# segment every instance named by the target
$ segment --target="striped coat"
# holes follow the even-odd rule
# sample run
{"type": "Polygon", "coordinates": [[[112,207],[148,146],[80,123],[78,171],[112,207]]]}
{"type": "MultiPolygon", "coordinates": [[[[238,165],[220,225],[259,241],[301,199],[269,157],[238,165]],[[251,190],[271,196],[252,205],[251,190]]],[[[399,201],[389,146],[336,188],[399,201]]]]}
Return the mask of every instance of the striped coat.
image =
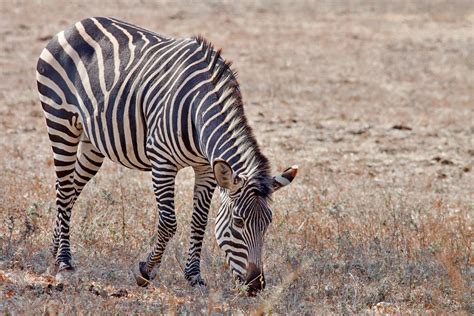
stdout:
{"type": "Polygon", "coordinates": [[[264,234],[271,220],[271,212],[268,202],[270,195],[277,189],[291,182],[296,175],[296,166],[274,177],[270,176],[269,162],[261,152],[245,116],[239,86],[229,63],[204,38],[172,39],[112,18],[88,18],[56,35],[41,53],[37,66],[38,89],[52,145],[56,175],[56,201],[58,213],[54,230],[52,251],[60,270],[72,269],[69,235],[69,224],[73,205],[83,188],[99,169],[105,157],[127,167],[151,172],[159,216],[157,231],[157,243],[137,269],[137,283],[145,286],[156,271],[167,243],[176,231],[176,221],[174,203],[174,182],[176,174],[180,169],[189,166],[193,167],[196,175],[189,255],[185,275],[192,285],[203,283],[200,273],[200,255],[210,202],[216,185],[221,188],[222,202],[217,220],[216,235],[219,244],[224,251],[235,277],[244,281],[255,291],[264,287],[261,253],[264,234]]]}

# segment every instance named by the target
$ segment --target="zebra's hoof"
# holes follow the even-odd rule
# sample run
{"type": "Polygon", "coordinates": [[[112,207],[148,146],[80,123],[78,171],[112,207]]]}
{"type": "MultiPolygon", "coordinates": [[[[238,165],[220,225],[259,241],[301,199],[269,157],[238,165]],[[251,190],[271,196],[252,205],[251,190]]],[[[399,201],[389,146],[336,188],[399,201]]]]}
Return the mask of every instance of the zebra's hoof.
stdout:
{"type": "Polygon", "coordinates": [[[186,278],[188,281],[189,285],[193,287],[198,286],[207,286],[206,282],[204,281],[200,275],[195,275],[193,276],[187,276],[186,278]]]}
{"type": "Polygon", "coordinates": [[[60,262],[58,265],[57,273],[58,272],[63,272],[67,271],[70,272],[74,272],[75,270],[75,268],[71,263],[67,262],[60,262]]]}
{"type": "Polygon", "coordinates": [[[147,263],[143,262],[139,262],[139,267],[138,272],[134,272],[135,279],[138,286],[143,287],[147,287],[150,282],[150,277],[146,271],[145,267],[147,263]]]}

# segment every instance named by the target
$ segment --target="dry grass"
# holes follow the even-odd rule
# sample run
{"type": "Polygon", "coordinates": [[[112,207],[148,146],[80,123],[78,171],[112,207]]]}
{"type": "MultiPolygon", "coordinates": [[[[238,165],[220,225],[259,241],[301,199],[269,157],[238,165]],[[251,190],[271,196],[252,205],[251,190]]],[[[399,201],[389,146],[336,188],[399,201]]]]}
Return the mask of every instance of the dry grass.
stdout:
{"type": "MultiPolygon", "coordinates": [[[[291,3],[263,1],[234,5],[229,2],[206,4],[189,1],[176,3],[124,2],[118,5],[60,4],[49,1],[2,1],[0,13],[0,222],[0,309],[4,314],[73,313],[148,314],[164,312],[317,314],[336,313],[474,313],[472,301],[472,241],[474,133],[474,9],[470,1],[361,1],[342,4],[331,1],[291,3]],[[205,290],[188,287],[180,267],[185,266],[192,195],[192,171],[186,170],[179,175],[177,193],[178,232],[168,247],[158,278],[148,289],[136,288],[129,271],[151,245],[156,215],[148,174],[131,171],[107,162],[94,180],[86,187],[73,212],[72,242],[78,271],[61,284],[48,273],[50,235],[54,216],[54,180],[50,147],[35,90],[34,71],[36,59],[49,37],[84,16],[112,15],[168,35],[184,37],[200,33],[224,49],[224,56],[233,60],[239,72],[248,116],[264,149],[276,169],[298,163],[302,171],[294,184],[274,197],[274,220],[266,239],[266,263],[267,289],[256,298],[243,297],[234,289],[213,235],[214,221],[210,221],[203,256],[203,274],[209,285],[205,290]]],[[[218,200],[214,200],[210,218],[215,218],[218,200]]]]}

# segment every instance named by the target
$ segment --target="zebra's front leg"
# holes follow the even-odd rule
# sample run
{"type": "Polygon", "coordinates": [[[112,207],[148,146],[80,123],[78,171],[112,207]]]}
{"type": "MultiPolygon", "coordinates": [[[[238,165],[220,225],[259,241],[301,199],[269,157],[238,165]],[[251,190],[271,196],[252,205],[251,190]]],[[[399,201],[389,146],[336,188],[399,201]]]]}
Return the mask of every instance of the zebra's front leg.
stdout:
{"type": "Polygon", "coordinates": [[[139,263],[139,274],[135,276],[138,286],[147,286],[149,282],[154,277],[152,273],[155,267],[158,268],[161,262],[162,256],[168,242],[172,238],[176,231],[177,225],[174,206],[174,189],[177,170],[175,166],[167,165],[153,166],[152,169],[152,176],[154,192],[156,200],[158,212],[158,222],[156,236],[156,244],[148,255],[146,261],[139,263]]]}
{"type": "Polygon", "coordinates": [[[187,263],[185,269],[185,277],[191,286],[200,285],[206,285],[201,276],[200,264],[202,245],[208,219],[208,213],[213,194],[216,184],[211,167],[207,167],[194,168],[195,174],[195,181],[193,203],[193,210],[191,222],[191,230],[189,254],[187,263]]]}

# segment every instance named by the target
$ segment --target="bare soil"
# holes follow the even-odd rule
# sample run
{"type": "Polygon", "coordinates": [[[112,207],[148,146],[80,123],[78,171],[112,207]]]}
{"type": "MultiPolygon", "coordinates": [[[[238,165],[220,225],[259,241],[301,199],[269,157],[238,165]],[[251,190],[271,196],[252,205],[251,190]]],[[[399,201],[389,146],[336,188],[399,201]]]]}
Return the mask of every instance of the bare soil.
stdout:
{"type": "Polygon", "coordinates": [[[104,314],[155,314],[164,312],[226,314],[274,313],[278,314],[417,313],[474,314],[472,255],[474,195],[474,10],[472,1],[302,1],[213,2],[183,1],[103,1],[99,2],[21,1],[1,1],[0,18],[0,312],[7,314],[104,314]],[[301,172],[293,184],[273,197],[274,220],[265,242],[267,289],[255,298],[245,297],[233,283],[213,233],[218,197],[214,198],[203,255],[203,275],[209,285],[205,288],[189,288],[182,274],[188,246],[193,178],[191,169],[179,174],[177,193],[178,232],[170,243],[157,279],[146,290],[136,286],[130,272],[152,244],[156,215],[149,175],[108,163],[88,185],[73,210],[72,244],[77,270],[73,275],[57,277],[51,274],[49,248],[54,217],[54,177],[51,150],[35,86],[35,64],[42,49],[54,34],[86,16],[114,16],[168,36],[187,37],[200,34],[224,50],[224,57],[232,60],[239,74],[247,115],[260,143],[276,171],[297,163],[301,172]]]}

